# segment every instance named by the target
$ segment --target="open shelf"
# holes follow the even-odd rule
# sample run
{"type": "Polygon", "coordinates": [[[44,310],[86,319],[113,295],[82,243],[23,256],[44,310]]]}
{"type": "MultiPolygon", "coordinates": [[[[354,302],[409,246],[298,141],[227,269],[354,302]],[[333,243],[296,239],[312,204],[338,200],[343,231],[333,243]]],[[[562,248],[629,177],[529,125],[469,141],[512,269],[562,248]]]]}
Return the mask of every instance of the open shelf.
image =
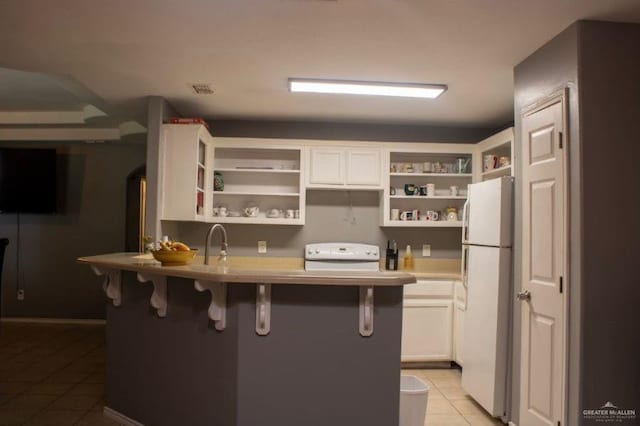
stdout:
{"type": "Polygon", "coordinates": [[[216,168],[215,170],[216,172],[235,173],[264,173],[285,174],[299,174],[301,170],[283,169],[272,169],[250,168],[231,168],[225,167],[227,168],[216,168]]]}
{"type": "Polygon", "coordinates": [[[456,196],[446,195],[425,196],[417,195],[390,195],[390,199],[414,199],[421,200],[444,199],[450,199],[463,200],[467,198],[465,195],[460,195],[456,196]]]}
{"type": "Polygon", "coordinates": [[[301,194],[297,193],[273,192],[262,192],[228,191],[213,191],[214,196],[226,196],[224,195],[233,196],[244,196],[248,195],[253,196],[266,196],[287,197],[297,197],[301,194]]]}
{"type": "Polygon", "coordinates": [[[259,217],[230,217],[212,216],[211,221],[218,223],[246,224],[259,224],[282,225],[304,225],[304,221],[300,218],[296,219],[277,218],[259,217]]]}
{"type": "Polygon", "coordinates": [[[445,228],[449,228],[462,227],[462,221],[431,221],[420,220],[416,221],[387,221],[382,225],[385,227],[424,227],[445,228]]]}
{"type": "Polygon", "coordinates": [[[412,176],[416,176],[421,177],[419,176],[430,177],[443,177],[464,178],[468,178],[472,177],[472,173],[410,173],[396,172],[392,172],[389,176],[405,176],[403,177],[412,176]]]}
{"type": "Polygon", "coordinates": [[[486,171],[481,173],[482,178],[489,177],[494,177],[507,176],[511,174],[511,170],[512,166],[508,165],[509,166],[505,166],[498,168],[486,171]]]}

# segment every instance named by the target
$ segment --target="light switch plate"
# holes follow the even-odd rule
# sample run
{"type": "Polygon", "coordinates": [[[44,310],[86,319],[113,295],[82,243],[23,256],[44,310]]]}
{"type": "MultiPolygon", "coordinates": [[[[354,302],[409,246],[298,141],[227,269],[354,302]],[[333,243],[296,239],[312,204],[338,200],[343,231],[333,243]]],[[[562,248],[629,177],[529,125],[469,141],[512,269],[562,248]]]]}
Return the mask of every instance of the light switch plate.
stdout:
{"type": "Polygon", "coordinates": [[[422,256],[425,257],[430,257],[431,255],[431,246],[428,244],[423,244],[422,247],[422,256]]]}
{"type": "Polygon", "coordinates": [[[22,301],[24,300],[25,294],[23,289],[19,289],[17,292],[17,300],[22,301]]]}
{"type": "Polygon", "coordinates": [[[267,241],[258,241],[258,252],[259,254],[263,254],[267,253],[267,241]]]}

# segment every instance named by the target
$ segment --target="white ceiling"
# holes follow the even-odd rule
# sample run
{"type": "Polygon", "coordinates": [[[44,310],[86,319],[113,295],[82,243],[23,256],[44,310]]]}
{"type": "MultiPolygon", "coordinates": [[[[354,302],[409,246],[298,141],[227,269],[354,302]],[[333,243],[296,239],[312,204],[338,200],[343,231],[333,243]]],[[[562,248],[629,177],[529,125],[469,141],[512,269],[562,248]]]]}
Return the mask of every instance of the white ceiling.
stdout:
{"type": "MultiPolygon", "coordinates": [[[[26,70],[69,75],[118,110],[139,118],[144,115],[144,96],[163,95],[184,115],[222,118],[410,123],[470,126],[500,126],[512,120],[512,72],[514,66],[577,19],[592,19],[640,22],[640,0],[215,0],[113,0],[105,1],[67,0],[0,0],[0,66],[26,70]],[[449,90],[437,100],[404,99],[287,93],[288,77],[298,77],[448,84],[449,90]],[[187,84],[202,82],[211,83],[216,93],[209,96],[194,96],[187,84]]],[[[10,94],[11,88],[4,87],[1,93],[21,104],[20,95],[36,100],[32,94],[10,94]]],[[[4,101],[0,107],[11,108],[4,101]]]]}

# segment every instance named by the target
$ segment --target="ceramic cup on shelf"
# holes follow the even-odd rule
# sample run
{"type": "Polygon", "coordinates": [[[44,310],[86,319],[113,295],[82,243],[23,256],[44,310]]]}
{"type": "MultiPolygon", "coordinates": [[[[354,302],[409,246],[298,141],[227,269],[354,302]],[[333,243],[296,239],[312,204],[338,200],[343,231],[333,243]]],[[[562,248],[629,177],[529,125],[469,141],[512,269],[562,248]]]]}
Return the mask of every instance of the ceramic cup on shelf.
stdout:
{"type": "Polygon", "coordinates": [[[408,183],[404,185],[404,191],[406,195],[414,195],[416,191],[416,187],[414,184],[408,183]]]}
{"type": "Polygon", "coordinates": [[[229,213],[227,206],[221,205],[217,207],[218,211],[217,215],[221,217],[227,217],[229,213]]]}
{"type": "Polygon", "coordinates": [[[432,168],[432,163],[430,162],[424,162],[423,165],[423,173],[431,173],[433,169],[432,168]]]}
{"type": "Polygon", "coordinates": [[[400,220],[405,221],[412,221],[413,219],[413,210],[405,210],[407,211],[403,211],[400,215],[400,220]]]}
{"type": "Polygon", "coordinates": [[[459,195],[459,187],[454,185],[455,186],[450,186],[450,192],[451,196],[455,196],[454,197],[459,195]]]}
{"type": "Polygon", "coordinates": [[[391,209],[390,216],[390,220],[395,221],[400,220],[400,210],[398,209],[391,209]]]}
{"type": "Polygon", "coordinates": [[[507,156],[500,156],[498,160],[498,164],[500,168],[509,166],[510,164],[510,158],[507,156]]]}
{"type": "Polygon", "coordinates": [[[299,219],[300,217],[300,211],[301,210],[298,209],[294,210],[294,217],[295,219],[299,219]]]}
{"type": "Polygon", "coordinates": [[[421,185],[419,188],[419,195],[423,196],[427,196],[428,194],[428,190],[427,185],[421,185]]]}
{"type": "Polygon", "coordinates": [[[267,217],[272,218],[280,218],[282,215],[283,211],[277,208],[272,208],[267,211],[267,217]]]}
{"type": "Polygon", "coordinates": [[[431,197],[435,196],[435,184],[431,183],[427,183],[426,186],[427,191],[426,195],[430,197],[431,197]]]}
{"type": "Polygon", "coordinates": [[[248,206],[243,209],[244,215],[247,217],[257,217],[259,213],[259,208],[257,205],[253,204],[249,204],[248,206]]]}
{"type": "Polygon", "coordinates": [[[294,219],[295,217],[295,210],[293,209],[287,209],[285,213],[285,218],[288,219],[294,219]]]}
{"type": "Polygon", "coordinates": [[[484,161],[483,170],[486,171],[492,170],[496,168],[497,168],[497,162],[498,160],[497,156],[493,155],[485,155],[484,157],[484,161]]]}

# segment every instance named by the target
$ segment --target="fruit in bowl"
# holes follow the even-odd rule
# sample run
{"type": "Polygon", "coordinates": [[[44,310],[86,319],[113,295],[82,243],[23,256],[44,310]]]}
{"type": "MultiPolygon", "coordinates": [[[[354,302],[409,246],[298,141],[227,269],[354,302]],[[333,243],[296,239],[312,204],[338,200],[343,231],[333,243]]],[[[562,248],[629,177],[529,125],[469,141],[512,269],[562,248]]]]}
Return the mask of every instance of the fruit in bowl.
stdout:
{"type": "Polygon", "coordinates": [[[169,242],[159,242],[160,249],[156,250],[152,250],[151,253],[155,259],[161,262],[162,266],[180,266],[189,264],[195,256],[198,250],[196,249],[191,249],[185,244],[181,242],[167,241],[169,242]]]}

